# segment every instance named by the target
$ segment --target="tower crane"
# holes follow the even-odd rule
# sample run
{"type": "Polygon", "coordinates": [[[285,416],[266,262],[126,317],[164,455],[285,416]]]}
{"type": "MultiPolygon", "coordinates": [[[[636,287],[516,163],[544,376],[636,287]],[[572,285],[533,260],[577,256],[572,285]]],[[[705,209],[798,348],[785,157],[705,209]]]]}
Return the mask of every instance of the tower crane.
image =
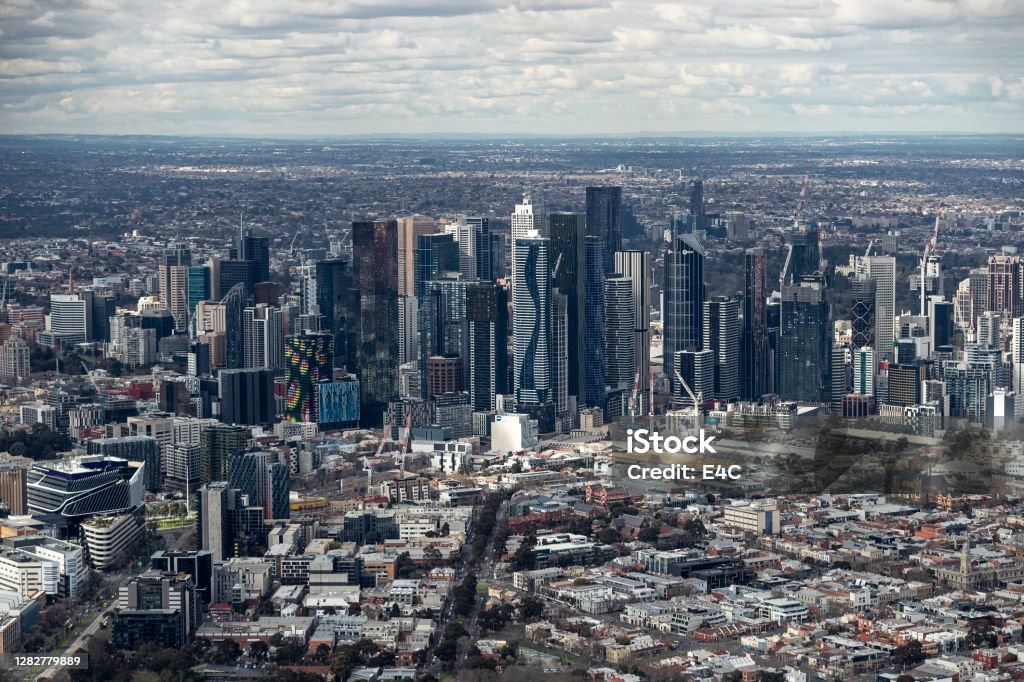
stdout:
{"type": "Polygon", "coordinates": [[[635,375],[633,386],[633,388],[629,402],[630,415],[633,420],[635,420],[637,415],[640,369],[638,365],[635,375]]]}
{"type": "Polygon", "coordinates": [[[691,388],[682,376],[680,372],[676,369],[675,374],[677,379],[681,384],[693,402],[693,408],[692,417],[693,423],[692,428],[699,428],[703,422],[703,391],[694,394],[691,388]]]}
{"type": "Polygon", "coordinates": [[[926,290],[927,266],[928,258],[936,248],[937,244],[937,237],[941,212],[941,203],[937,201],[935,210],[936,216],[932,234],[929,240],[926,241],[921,262],[920,284],[920,314],[923,318],[927,314],[926,299],[926,290]]]}

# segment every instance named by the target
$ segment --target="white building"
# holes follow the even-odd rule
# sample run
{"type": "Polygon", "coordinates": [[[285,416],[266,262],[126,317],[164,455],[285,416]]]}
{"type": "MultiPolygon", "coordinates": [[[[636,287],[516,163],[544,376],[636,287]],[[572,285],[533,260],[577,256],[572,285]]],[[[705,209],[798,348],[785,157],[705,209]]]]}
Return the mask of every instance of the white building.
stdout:
{"type": "Polygon", "coordinates": [[[538,442],[538,421],[530,419],[528,414],[516,413],[512,414],[496,414],[491,424],[491,450],[500,453],[516,452],[535,447],[538,442]]]}

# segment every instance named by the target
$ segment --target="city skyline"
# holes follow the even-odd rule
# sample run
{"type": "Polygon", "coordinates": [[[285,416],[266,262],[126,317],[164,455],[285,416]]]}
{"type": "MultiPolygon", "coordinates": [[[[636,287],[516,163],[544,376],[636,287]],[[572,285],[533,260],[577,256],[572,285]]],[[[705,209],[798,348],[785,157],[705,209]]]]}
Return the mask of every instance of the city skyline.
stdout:
{"type": "Polygon", "coordinates": [[[12,133],[225,135],[468,134],[583,134],[767,133],[1020,132],[1024,118],[1024,65],[1016,39],[1024,8],[1014,0],[908,1],[843,3],[686,3],[541,0],[429,3],[408,0],[394,3],[345,2],[310,5],[252,2],[202,8],[203,20],[193,18],[200,8],[189,2],[147,5],[144,11],[128,2],[51,4],[32,2],[9,7],[2,19],[0,126],[12,133]]]}

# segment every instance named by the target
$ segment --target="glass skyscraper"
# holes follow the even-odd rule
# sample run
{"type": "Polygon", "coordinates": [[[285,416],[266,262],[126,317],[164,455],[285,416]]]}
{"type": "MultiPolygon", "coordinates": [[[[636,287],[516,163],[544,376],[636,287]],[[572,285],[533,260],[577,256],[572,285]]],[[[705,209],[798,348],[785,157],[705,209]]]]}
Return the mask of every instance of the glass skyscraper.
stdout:
{"type": "Polygon", "coordinates": [[[515,324],[513,337],[514,345],[514,375],[516,402],[522,405],[541,405],[551,400],[550,307],[551,281],[549,257],[550,249],[550,240],[539,236],[536,230],[532,230],[523,238],[518,239],[515,244],[514,287],[515,324]]]}
{"type": "Polygon", "coordinates": [[[317,422],[319,415],[318,401],[320,396],[318,386],[321,382],[333,380],[333,336],[328,333],[304,333],[300,335],[289,336],[285,340],[285,419],[292,422],[317,422]]]}

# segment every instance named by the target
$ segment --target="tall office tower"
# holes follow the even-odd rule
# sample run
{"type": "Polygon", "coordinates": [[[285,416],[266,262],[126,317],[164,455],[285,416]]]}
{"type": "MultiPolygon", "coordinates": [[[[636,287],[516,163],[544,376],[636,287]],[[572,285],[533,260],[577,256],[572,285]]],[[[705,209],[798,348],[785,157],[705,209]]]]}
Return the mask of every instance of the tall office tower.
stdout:
{"type": "Polygon", "coordinates": [[[182,330],[186,329],[190,317],[189,308],[189,269],[191,265],[191,252],[185,244],[179,243],[165,251],[159,264],[158,273],[158,281],[160,299],[166,308],[170,310],[174,318],[175,329],[182,330]]]}
{"type": "Polygon", "coordinates": [[[398,247],[397,251],[398,271],[398,288],[400,296],[408,297],[415,296],[415,257],[419,242],[419,237],[433,232],[435,227],[433,218],[418,215],[398,218],[398,247]]]}
{"type": "Polygon", "coordinates": [[[225,359],[224,366],[228,369],[244,368],[244,347],[243,314],[245,295],[244,285],[240,283],[231,287],[220,302],[223,313],[225,340],[225,359]]]}
{"type": "Polygon", "coordinates": [[[283,348],[284,334],[284,326],[280,309],[264,304],[259,304],[255,306],[243,308],[243,346],[244,358],[243,367],[248,368],[268,368],[275,370],[282,369],[284,362],[283,348]]]}
{"type": "Polygon", "coordinates": [[[419,312],[418,299],[414,296],[399,296],[398,301],[399,314],[398,329],[399,351],[399,360],[401,364],[417,361],[419,354],[418,345],[419,341],[418,328],[419,312]]]}
{"type": "Polygon", "coordinates": [[[419,300],[419,365],[421,377],[421,390],[428,388],[427,371],[428,360],[434,356],[454,356],[463,360],[458,366],[460,390],[466,390],[470,383],[469,350],[469,330],[466,305],[468,284],[458,272],[449,272],[436,279],[424,283],[419,300]]]}
{"type": "Polygon", "coordinates": [[[86,301],[77,293],[70,294],[50,294],[50,329],[55,335],[59,335],[62,343],[67,344],[85,343],[91,336],[91,315],[86,301]]]}
{"type": "Polygon", "coordinates": [[[459,270],[465,280],[492,280],[491,253],[491,242],[489,226],[489,220],[484,217],[459,215],[444,225],[444,232],[451,235],[457,244],[459,255],[459,270]]]}
{"type": "Polygon", "coordinates": [[[876,370],[875,354],[872,346],[863,346],[854,350],[853,365],[853,392],[862,395],[874,395],[874,386],[876,370]]]}
{"type": "Polygon", "coordinates": [[[692,183],[689,201],[689,207],[691,219],[691,230],[701,230],[706,228],[706,207],[704,195],[704,184],[702,180],[696,180],[692,183]]]}
{"type": "Polygon", "coordinates": [[[1024,390],[1024,318],[1019,317],[1012,320],[1011,358],[1012,389],[1020,396],[1024,390]]]}
{"type": "Polygon", "coordinates": [[[251,429],[240,425],[212,424],[200,431],[200,461],[199,476],[202,484],[226,480],[227,476],[227,464],[230,455],[238,452],[242,452],[247,448],[251,435],[251,429]]]}
{"type": "Polygon", "coordinates": [[[89,328],[92,341],[107,342],[111,341],[110,330],[110,318],[116,314],[116,307],[114,297],[109,292],[91,289],[83,289],[79,293],[86,302],[90,317],[89,328]]]}
{"type": "Polygon", "coordinates": [[[788,284],[817,273],[821,268],[820,235],[817,227],[803,227],[798,230],[789,234],[789,244],[787,257],[782,275],[783,281],[788,284]]]}
{"type": "Polygon", "coordinates": [[[633,282],[629,278],[616,276],[606,279],[605,284],[606,369],[605,367],[606,384],[612,390],[632,390],[637,369],[635,343],[636,336],[635,332],[636,320],[633,282]]]}
{"type": "Polygon", "coordinates": [[[508,313],[507,294],[504,288],[492,282],[473,282],[466,285],[466,317],[468,324],[469,354],[468,358],[470,382],[469,387],[471,403],[475,411],[492,411],[496,409],[496,395],[508,394],[508,357],[507,350],[508,328],[508,313]]]}
{"type": "Polygon", "coordinates": [[[972,323],[970,328],[974,329],[979,316],[988,309],[989,295],[989,272],[987,268],[974,268],[969,271],[969,287],[970,291],[972,323]]]}
{"type": "MultiPolygon", "coordinates": [[[[675,238],[672,247],[665,256],[664,315],[663,319],[664,333],[663,358],[672,358],[679,350],[701,350],[703,341],[703,305],[705,297],[705,285],[703,276],[705,252],[695,235],[684,234],[675,238]]],[[[675,376],[670,376],[673,393],[678,393],[675,376]]]]}
{"type": "MultiPolygon", "coordinates": [[[[538,238],[542,236],[542,226],[535,224],[534,208],[530,195],[526,193],[521,204],[516,204],[515,210],[511,216],[511,251],[510,258],[511,262],[510,281],[514,292],[517,258],[517,241],[525,238],[536,229],[538,238]]],[[[515,299],[512,304],[515,306],[515,299]]]]}
{"type": "Polygon", "coordinates": [[[240,452],[229,456],[228,465],[228,481],[231,487],[236,489],[243,495],[247,496],[251,504],[267,509],[269,500],[268,493],[270,489],[269,478],[269,468],[274,456],[271,452],[240,452]]]}
{"type": "Polygon", "coordinates": [[[269,237],[262,237],[254,236],[250,231],[246,231],[240,238],[240,242],[237,259],[252,262],[254,283],[270,281],[270,270],[269,237]]]}
{"type": "Polygon", "coordinates": [[[190,319],[195,310],[200,301],[210,301],[213,297],[213,293],[211,285],[211,269],[207,266],[199,265],[201,266],[192,266],[188,268],[187,276],[188,280],[187,284],[188,288],[188,314],[190,319]]]}
{"type": "Polygon", "coordinates": [[[617,186],[586,187],[586,227],[588,235],[597,237],[603,242],[605,255],[604,270],[608,275],[616,272],[615,253],[622,250],[622,232],[621,228],[622,212],[622,188],[617,186]]]}
{"type": "Polygon", "coordinates": [[[867,275],[875,280],[875,334],[874,345],[878,360],[893,359],[892,347],[896,337],[895,330],[895,256],[866,256],[857,259],[857,274],[867,275]]]}
{"type": "Polygon", "coordinates": [[[459,252],[458,244],[452,234],[438,233],[420,236],[415,257],[414,291],[417,298],[422,297],[426,282],[440,279],[447,273],[456,273],[460,271],[459,252]]]}
{"type": "Polygon", "coordinates": [[[333,379],[333,348],[334,338],[331,334],[324,332],[318,333],[308,332],[303,334],[286,337],[284,350],[285,364],[285,420],[293,422],[317,423],[319,415],[319,384],[333,379]]]}
{"type": "MultiPolygon", "coordinates": [[[[646,251],[621,251],[615,253],[615,271],[632,282],[635,317],[634,324],[634,347],[635,351],[634,370],[640,372],[639,392],[642,396],[646,396],[650,387],[650,353],[651,349],[650,320],[651,291],[653,284],[653,273],[650,253],[646,251]]],[[[642,397],[642,401],[647,401],[647,397],[642,397]]]]}
{"type": "Polygon", "coordinates": [[[232,550],[233,536],[230,521],[230,513],[234,507],[235,492],[225,480],[204,484],[199,491],[199,505],[197,521],[198,541],[199,549],[210,552],[214,561],[221,561],[234,555],[232,550]]]}
{"type": "Polygon", "coordinates": [[[587,236],[585,241],[584,304],[584,343],[582,348],[584,359],[584,385],[585,393],[581,400],[583,406],[605,408],[607,403],[605,341],[605,284],[604,277],[605,269],[604,246],[600,238],[587,236]]]}
{"type": "MultiPolygon", "coordinates": [[[[351,370],[355,362],[357,306],[357,296],[353,285],[351,269],[346,261],[339,259],[317,261],[312,268],[312,276],[306,286],[305,312],[322,316],[322,327],[317,330],[331,334],[334,338],[334,367],[346,367],[351,370]]],[[[302,329],[295,332],[306,331],[302,329]]]]}
{"type": "Polygon", "coordinates": [[[833,346],[831,353],[831,365],[830,369],[831,391],[830,410],[835,413],[841,413],[843,397],[849,393],[851,382],[850,362],[851,358],[848,346],[833,346]]]}
{"type": "Polygon", "coordinates": [[[987,310],[1002,313],[1008,317],[1017,317],[1021,315],[1022,309],[1022,278],[1021,274],[1022,266],[1021,256],[995,255],[989,257],[988,268],[987,310]]]}
{"type": "MultiPolygon", "coordinates": [[[[701,401],[706,401],[710,399],[714,392],[715,359],[713,351],[706,349],[701,351],[691,350],[685,350],[674,352],[672,364],[673,376],[677,371],[689,386],[694,395],[701,401]]],[[[693,402],[685,388],[676,379],[673,384],[674,404],[682,406],[692,406],[693,402]]]]}
{"type": "Polygon", "coordinates": [[[925,364],[900,364],[890,364],[888,371],[888,394],[886,400],[886,404],[906,407],[922,403],[922,391],[924,383],[927,377],[925,364]]]}
{"type": "Polygon", "coordinates": [[[976,320],[976,343],[981,344],[986,344],[995,347],[1002,347],[1002,341],[1001,326],[1003,317],[1000,313],[992,311],[986,311],[979,316],[976,320]]]}
{"type": "Polygon", "coordinates": [[[865,273],[856,273],[852,279],[852,285],[853,301],[851,309],[852,344],[856,348],[875,345],[876,319],[875,303],[876,295],[876,279],[865,273]]]}
{"type": "Polygon", "coordinates": [[[226,369],[219,371],[217,376],[220,407],[219,420],[227,424],[256,425],[273,425],[276,415],[276,401],[274,391],[274,369],[263,367],[262,368],[226,369]]]}
{"type": "Polygon", "coordinates": [[[13,332],[0,347],[0,381],[7,383],[18,383],[28,378],[31,372],[30,359],[31,352],[29,346],[19,334],[13,332]]]}
{"type": "Polygon", "coordinates": [[[433,355],[426,358],[423,380],[425,386],[424,399],[431,400],[437,396],[448,393],[455,393],[463,391],[464,386],[462,382],[463,366],[462,358],[458,355],[453,354],[433,355]]]}
{"type": "Polygon", "coordinates": [[[398,341],[395,333],[398,327],[397,263],[395,257],[397,246],[397,222],[392,221],[353,222],[354,285],[359,292],[359,306],[357,352],[357,366],[361,392],[361,424],[377,426],[383,424],[383,415],[388,403],[398,398],[398,341]]]}
{"type": "Polygon", "coordinates": [[[27,486],[26,469],[17,463],[8,461],[0,461],[0,501],[9,515],[19,516],[26,514],[27,494],[27,486]]]}
{"type": "Polygon", "coordinates": [[[576,414],[576,397],[569,397],[568,373],[571,360],[568,342],[568,324],[569,314],[567,297],[556,287],[551,290],[551,372],[552,398],[558,423],[555,431],[568,432],[574,425],[574,418],[576,414]]]}
{"type": "Polygon", "coordinates": [[[704,303],[703,340],[703,349],[712,351],[715,357],[715,384],[714,393],[708,397],[729,401],[733,401],[739,398],[740,346],[740,325],[739,318],[740,302],[737,297],[716,296],[704,303]]]}
{"type": "Polygon", "coordinates": [[[163,488],[183,493],[187,498],[200,487],[199,471],[200,467],[200,446],[182,442],[169,445],[164,448],[165,475],[163,488]]]}
{"type": "Polygon", "coordinates": [[[785,285],[782,290],[780,339],[779,337],[779,380],[778,393],[783,400],[790,400],[821,403],[831,401],[831,384],[830,377],[832,332],[823,278],[806,278],[798,284],[785,285]]]}
{"type": "Polygon", "coordinates": [[[539,232],[533,230],[514,242],[515,259],[513,277],[513,293],[515,320],[513,335],[514,361],[514,388],[517,403],[521,405],[543,405],[553,399],[551,388],[551,293],[550,240],[539,236],[539,232]]]}
{"type": "Polygon", "coordinates": [[[586,259],[586,220],[584,215],[579,213],[553,213],[549,215],[550,260],[553,271],[553,285],[566,299],[567,320],[566,329],[568,355],[565,359],[567,395],[577,397],[577,405],[583,405],[586,398],[585,380],[587,359],[584,350],[585,329],[587,314],[585,297],[587,282],[586,259]]]}
{"type": "Polygon", "coordinates": [[[743,321],[740,360],[740,399],[754,402],[771,391],[772,373],[766,309],[767,296],[766,273],[766,255],[763,248],[757,247],[746,251],[744,257],[744,276],[743,321]]]}
{"type": "Polygon", "coordinates": [[[933,296],[928,301],[928,316],[929,334],[932,349],[952,344],[954,315],[953,304],[937,296],[933,296]]]}
{"type": "Polygon", "coordinates": [[[971,280],[968,278],[960,281],[955,294],[954,299],[955,322],[958,329],[965,331],[974,329],[974,309],[971,291],[971,280]]]}
{"type": "Polygon", "coordinates": [[[218,292],[222,294],[229,291],[237,285],[242,285],[242,298],[247,301],[252,297],[255,290],[256,278],[256,265],[254,261],[234,259],[218,261],[215,269],[217,273],[218,292]]]}

